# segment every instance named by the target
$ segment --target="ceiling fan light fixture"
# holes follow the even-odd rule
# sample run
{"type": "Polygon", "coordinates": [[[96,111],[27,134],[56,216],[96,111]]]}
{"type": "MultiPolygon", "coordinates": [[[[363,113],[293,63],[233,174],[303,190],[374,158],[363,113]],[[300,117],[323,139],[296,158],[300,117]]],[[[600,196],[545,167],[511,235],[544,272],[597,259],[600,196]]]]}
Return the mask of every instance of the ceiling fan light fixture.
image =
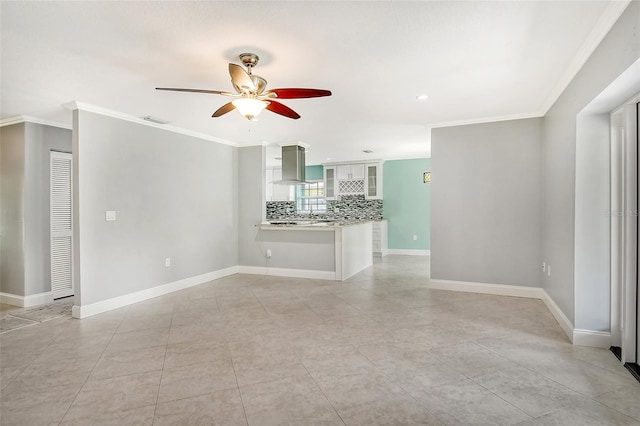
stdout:
{"type": "Polygon", "coordinates": [[[267,102],[252,98],[240,98],[232,101],[232,103],[235,107],[240,113],[242,115],[249,120],[251,120],[258,116],[262,111],[262,110],[266,108],[268,104],[267,102]]]}
{"type": "Polygon", "coordinates": [[[212,117],[220,117],[236,109],[247,119],[251,121],[257,121],[257,116],[265,109],[291,119],[299,119],[300,115],[289,107],[274,99],[297,99],[323,97],[332,95],[331,91],[322,89],[302,88],[285,88],[273,89],[265,91],[267,83],[265,79],[252,73],[252,69],[258,63],[259,57],[251,53],[244,53],[239,56],[246,70],[240,64],[228,63],[228,69],[232,84],[235,89],[236,93],[214,90],[160,87],[155,90],[214,94],[233,97],[237,99],[223,105],[213,113],[212,117]]]}

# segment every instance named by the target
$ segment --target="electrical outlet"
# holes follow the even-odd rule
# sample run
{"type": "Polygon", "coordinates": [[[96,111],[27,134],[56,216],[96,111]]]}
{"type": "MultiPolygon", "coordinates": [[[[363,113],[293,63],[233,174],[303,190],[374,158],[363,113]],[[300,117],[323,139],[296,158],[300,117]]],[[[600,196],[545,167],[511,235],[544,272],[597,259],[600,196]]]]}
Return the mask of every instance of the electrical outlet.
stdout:
{"type": "Polygon", "coordinates": [[[266,256],[267,258],[271,258],[272,254],[272,253],[271,249],[267,249],[266,252],[266,256]]]}
{"type": "Polygon", "coordinates": [[[170,267],[171,265],[171,258],[165,258],[165,267],[170,267]]]}
{"type": "Polygon", "coordinates": [[[417,235],[413,235],[413,240],[416,241],[417,241],[418,238],[417,235]]]}
{"type": "Polygon", "coordinates": [[[115,221],[116,219],[116,211],[105,211],[105,220],[108,221],[115,221]]]}

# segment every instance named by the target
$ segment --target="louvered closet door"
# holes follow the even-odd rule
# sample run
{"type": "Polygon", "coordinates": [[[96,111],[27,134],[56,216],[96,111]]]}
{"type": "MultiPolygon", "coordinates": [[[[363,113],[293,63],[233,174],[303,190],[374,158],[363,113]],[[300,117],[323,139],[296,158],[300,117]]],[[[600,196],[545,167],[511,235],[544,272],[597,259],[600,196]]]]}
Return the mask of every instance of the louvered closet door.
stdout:
{"type": "Polygon", "coordinates": [[[67,153],[52,152],[50,164],[50,210],[51,232],[51,286],[54,298],[66,297],[74,294],[72,283],[72,155],[67,153]]]}

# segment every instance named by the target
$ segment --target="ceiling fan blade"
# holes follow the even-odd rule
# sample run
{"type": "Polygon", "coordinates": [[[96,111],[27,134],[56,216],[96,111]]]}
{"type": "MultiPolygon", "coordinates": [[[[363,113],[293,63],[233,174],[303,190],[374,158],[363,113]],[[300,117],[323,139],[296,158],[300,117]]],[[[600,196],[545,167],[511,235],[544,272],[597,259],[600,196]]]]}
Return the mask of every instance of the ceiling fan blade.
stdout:
{"type": "Polygon", "coordinates": [[[234,94],[229,92],[212,90],[200,89],[196,89],[174,88],[156,88],[156,90],[172,91],[189,92],[197,93],[216,94],[230,96],[237,96],[234,94]]]}
{"type": "Polygon", "coordinates": [[[213,113],[212,117],[219,117],[235,109],[236,107],[232,104],[234,103],[230,102],[225,104],[213,113]]]}
{"type": "Polygon", "coordinates": [[[331,96],[331,91],[327,90],[318,89],[300,88],[280,88],[276,89],[272,89],[265,93],[265,96],[269,96],[269,94],[275,94],[277,98],[282,99],[310,98],[318,97],[331,96]]]}
{"type": "Polygon", "coordinates": [[[269,99],[269,103],[266,107],[266,109],[289,118],[296,119],[300,118],[300,115],[290,108],[278,102],[269,99]]]}
{"type": "Polygon", "coordinates": [[[236,64],[229,63],[229,73],[231,77],[232,82],[235,88],[241,93],[249,91],[256,92],[256,87],[250,75],[240,66],[236,64]]]}

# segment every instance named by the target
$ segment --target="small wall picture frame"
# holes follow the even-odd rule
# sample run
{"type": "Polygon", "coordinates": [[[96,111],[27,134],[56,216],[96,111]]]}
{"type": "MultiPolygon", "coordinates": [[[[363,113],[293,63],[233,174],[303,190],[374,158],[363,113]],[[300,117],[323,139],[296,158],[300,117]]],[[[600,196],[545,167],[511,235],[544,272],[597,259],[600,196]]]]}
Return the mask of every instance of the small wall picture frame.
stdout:
{"type": "Polygon", "coordinates": [[[431,172],[429,171],[423,173],[423,183],[430,183],[431,181],[431,172]]]}

